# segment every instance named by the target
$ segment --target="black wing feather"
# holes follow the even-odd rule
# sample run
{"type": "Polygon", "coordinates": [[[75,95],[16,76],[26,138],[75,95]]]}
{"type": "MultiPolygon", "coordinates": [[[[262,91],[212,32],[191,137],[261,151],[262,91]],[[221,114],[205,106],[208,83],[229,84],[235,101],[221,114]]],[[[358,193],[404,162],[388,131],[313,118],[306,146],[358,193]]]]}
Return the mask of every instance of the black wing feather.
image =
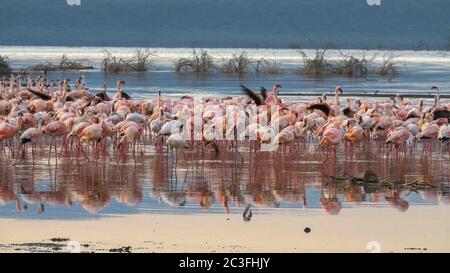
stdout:
{"type": "Polygon", "coordinates": [[[132,99],[131,98],[131,96],[129,96],[126,92],[122,92],[121,96],[122,94],[122,98],[124,98],[128,100],[132,99]]]}
{"type": "Polygon", "coordinates": [[[262,103],[261,98],[250,89],[245,86],[241,84],[240,86],[241,86],[242,91],[246,93],[246,95],[252,99],[258,106],[262,105],[262,103]]]}
{"type": "Polygon", "coordinates": [[[438,109],[433,112],[433,119],[436,120],[440,118],[446,118],[450,120],[450,111],[442,109],[438,109]]]}
{"type": "Polygon", "coordinates": [[[326,116],[329,116],[330,112],[330,108],[328,104],[324,103],[319,103],[311,105],[306,109],[311,110],[315,110],[313,109],[320,110],[325,113],[326,116]]]}
{"type": "Polygon", "coordinates": [[[264,101],[265,100],[267,99],[267,91],[265,87],[261,87],[260,90],[261,95],[264,101]]]}
{"type": "Polygon", "coordinates": [[[349,118],[354,118],[354,116],[355,112],[353,111],[348,107],[347,107],[343,109],[343,114],[349,118]]]}
{"type": "Polygon", "coordinates": [[[40,98],[44,100],[50,100],[53,98],[50,95],[40,92],[34,90],[30,88],[26,89],[33,94],[34,94],[40,98]]]}

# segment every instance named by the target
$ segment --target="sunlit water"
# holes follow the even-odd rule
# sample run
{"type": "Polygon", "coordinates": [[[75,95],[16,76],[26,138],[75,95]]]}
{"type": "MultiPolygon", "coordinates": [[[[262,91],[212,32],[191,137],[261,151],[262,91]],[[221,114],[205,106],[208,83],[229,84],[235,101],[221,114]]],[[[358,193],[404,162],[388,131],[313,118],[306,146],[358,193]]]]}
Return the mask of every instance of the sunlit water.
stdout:
{"type": "Polygon", "coordinates": [[[340,145],[335,154],[324,151],[316,152],[314,144],[299,143],[275,152],[249,152],[247,144],[241,143],[239,147],[240,155],[233,150],[216,154],[209,148],[196,147],[186,152],[157,151],[151,144],[138,148],[135,158],[130,152],[125,161],[115,159],[114,151],[110,150],[111,160],[105,155],[92,162],[87,162],[82,156],[77,159],[64,154],[57,160],[53,154],[48,163],[48,148],[37,147],[33,162],[30,149],[26,155],[13,158],[7,153],[0,158],[0,218],[77,219],[139,213],[199,213],[242,214],[249,204],[254,213],[298,214],[321,211],[324,215],[338,215],[343,211],[358,207],[388,207],[407,214],[411,206],[429,206],[448,205],[450,198],[448,164],[449,154],[447,145],[435,144],[433,154],[423,150],[421,145],[398,154],[376,143],[356,148],[340,145]]]}
{"type": "MultiPolygon", "coordinates": [[[[320,93],[333,90],[336,85],[341,85],[346,93],[357,92],[372,92],[376,90],[383,92],[429,92],[430,86],[439,85],[444,93],[450,90],[448,79],[450,75],[450,51],[382,51],[344,50],[344,54],[358,56],[365,55],[368,60],[374,57],[374,62],[381,63],[384,56],[396,56],[395,61],[400,74],[394,78],[371,76],[367,78],[330,77],[318,78],[296,75],[296,71],[303,66],[302,56],[296,49],[245,49],[249,57],[255,59],[265,58],[276,61],[282,69],[281,73],[277,75],[257,75],[250,73],[241,76],[218,73],[212,73],[206,76],[198,76],[191,74],[178,74],[174,72],[174,65],[180,57],[188,57],[193,53],[191,48],[153,48],[155,55],[151,60],[149,72],[143,73],[112,74],[106,75],[101,71],[101,63],[105,55],[105,48],[87,47],[40,47],[0,46],[0,54],[9,56],[13,69],[25,69],[36,64],[49,61],[57,63],[64,53],[69,58],[94,65],[95,70],[83,72],[91,90],[98,90],[102,88],[105,81],[112,92],[117,78],[124,79],[127,83],[126,90],[137,98],[144,98],[155,95],[157,89],[161,88],[164,95],[178,96],[182,94],[215,95],[242,95],[238,85],[242,83],[256,89],[262,86],[271,87],[275,81],[282,85],[281,93],[313,92],[320,93]]],[[[206,49],[218,64],[224,59],[229,59],[233,53],[239,53],[243,49],[206,49]]],[[[106,48],[114,55],[118,57],[129,58],[134,54],[134,48],[106,48]]],[[[74,79],[79,77],[80,72],[48,72],[49,79],[68,78],[74,79]]],[[[329,50],[327,56],[331,59],[337,59],[341,54],[335,50],[329,50]]],[[[306,50],[306,54],[313,55],[313,50],[306,50]]]]}

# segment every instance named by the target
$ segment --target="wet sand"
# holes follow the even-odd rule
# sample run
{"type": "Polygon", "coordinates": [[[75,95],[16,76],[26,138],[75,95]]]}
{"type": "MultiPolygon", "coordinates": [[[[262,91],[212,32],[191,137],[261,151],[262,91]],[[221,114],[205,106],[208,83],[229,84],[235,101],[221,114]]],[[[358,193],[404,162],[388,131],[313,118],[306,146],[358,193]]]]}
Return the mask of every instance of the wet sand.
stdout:
{"type": "Polygon", "coordinates": [[[292,213],[280,211],[276,214],[260,213],[256,210],[251,221],[245,222],[240,214],[232,214],[228,215],[208,213],[180,215],[145,213],[100,218],[96,220],[22,220],[0,219],[0,252],[52,251],[50,252],[69,251],[64,240],[72,240],[80,243],[82,252],[251,252],[370,252],[367,248],[371,241],[380,242],[381,252],[450,252],[450,206],[412,206],[406,214],[387,208],[360,207],[342,211],[339,216],[329,216],[320,210],[292,213]],[[52,243],[51,238],[63,238],[60,242],[52,243]],[[312,230],[308,233],[304,231],[306,227],[312,230]]]}

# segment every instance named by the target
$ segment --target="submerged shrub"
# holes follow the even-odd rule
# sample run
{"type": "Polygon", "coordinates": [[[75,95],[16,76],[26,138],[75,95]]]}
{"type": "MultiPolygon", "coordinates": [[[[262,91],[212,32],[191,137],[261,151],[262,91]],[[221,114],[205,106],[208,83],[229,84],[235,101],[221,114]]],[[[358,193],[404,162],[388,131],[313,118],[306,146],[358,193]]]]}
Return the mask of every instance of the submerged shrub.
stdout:
{"type": "Polygon", "coordinates": [[[60,61],[56,64],[49,62],[42,63],[29,68],[29,70],[34,71],[62,71],[81,70],[90,70],[95,68],[91,65],[82,63],[82,62],[69,59],[67,56],[63,55],[60,61]]]}
{"type": "Polygon", "coordinates": [[[313,75],[318,76],[325,75],[333,71],[333,67],[330,61],[326,57],[327,48],[323,49],[314,49],[314,53],[312,55],[308,55],[303,49],[299,51],[303,58],[303,68],[298,71],[300,75],[301,74],[313,75]]]}
{"type": "Polygon", "coordinates": [[[215,67],[213,59],[206,51],[202,49],[198,52],[194,49],[191,58],[180,58],[175,65],[175,69],[177,73],[189,72],[201,74],[205,74],[216,71],[216,67],[215,67]]]}
{"type": "Polygon", "coordinates": [[[131,72],[144,72],[148,70],[149,62],[150,57],[155,55],[154,50],[153,52],[148,49],[136,49],[134,54],[131,59],[118,58],[111,53],[107,50],[104,51],[106,55],[102,63],[102,68],[104,72],[108,73],[131,72]]]}
{"type": "Polygon", "coordinates": [[[282,70],[281,69],[279,65],[275,61],[264,59],[266,58],[262,58],[260,59],[255,61],[254,64],[254,69],[256,74],[270,74],[274,75],[276,74],[280,74],[282,70]]]}
{"type": "Polygon", "coordinates": [[[366,77],[370,75],[383,76],[395,76],[399,74],[397,67],[399,63],[395,61],[395,56],[392,55],[388,56],[383,56],[383,60],[381,64],[375,62],[374,60],[378,54],[378,52],[373,55],[370,59],[366,59],[365,53],[362,57],[358,57],[351,55],[347,55],[340,51],[340,57],[336,60],[332,60],[326,56],[327,50],[326,48],[324,49],[314,49],[314,53],[309,55],[303,50],[299,51],[303,58],[303,67],[297,71],[300,74],[316,76],[335,76],[358,77],[366,77]]]}
{"type": "Polygon", "coordinates": [[[133,60],[132,59],[135,69],[135,71],[141,72],[146,71],[148,70],[149,62],[150,57],[155,55],[156,52],[152,52],[148,49],[140,50],[142,49],[137,49],[136,48],[135,53],[133,60]]]}
{"type": "Polygon", "coordinates": [[[370,60],[366,59],[365,54],[360,58],[353,56],[344,54],[341,50],[340,52],[341,58],[334,62],[333,66],[335,70],[334,73],[338,75],[350,77],[367,77],[369,72],[369,66],[371,62],[375,56],[370,60]]]}
{"type": "Polygon", "coordinates": [[[233,54],[230,60],[225,60],[220,67],[220,71],[223,73],[229,73],[242,74],[250,72],[250,71],[252,64],[252,59],[248,57],[247,53],[245,51],[241,51],[243,52],[233,54]]]}
{"type": "Polygon", "coordinates": [[[0,55],[0,75],[2,76],[10,74],[12,72],[11,68],[9,64],[9,60],[8,56],[2,55],[0,55]]]}
{"type": "Polygon", "coordinates": [[[395,61],[395,56],[391,55],[387,56],[385,55],[384,54],[382,63],[381,65],[376,72],[377,75],[388,77],[395,76],[399,74],[397,67],[399,63],[400,62],[395,61]]]}

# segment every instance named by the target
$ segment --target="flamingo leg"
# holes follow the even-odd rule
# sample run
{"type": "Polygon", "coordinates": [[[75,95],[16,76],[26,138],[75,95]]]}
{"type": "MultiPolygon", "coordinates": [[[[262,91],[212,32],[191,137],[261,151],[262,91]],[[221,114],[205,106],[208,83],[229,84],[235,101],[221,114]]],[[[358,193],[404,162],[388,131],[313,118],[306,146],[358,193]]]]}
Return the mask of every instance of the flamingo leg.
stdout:
{"type": "Polygon", "coordinates": [[[48,164],[50,164],[50,160],[51,156],[52,146],[54,141],[54,137],[52,136],[50,145],[49,149],[48,160],[48,164]]]}

